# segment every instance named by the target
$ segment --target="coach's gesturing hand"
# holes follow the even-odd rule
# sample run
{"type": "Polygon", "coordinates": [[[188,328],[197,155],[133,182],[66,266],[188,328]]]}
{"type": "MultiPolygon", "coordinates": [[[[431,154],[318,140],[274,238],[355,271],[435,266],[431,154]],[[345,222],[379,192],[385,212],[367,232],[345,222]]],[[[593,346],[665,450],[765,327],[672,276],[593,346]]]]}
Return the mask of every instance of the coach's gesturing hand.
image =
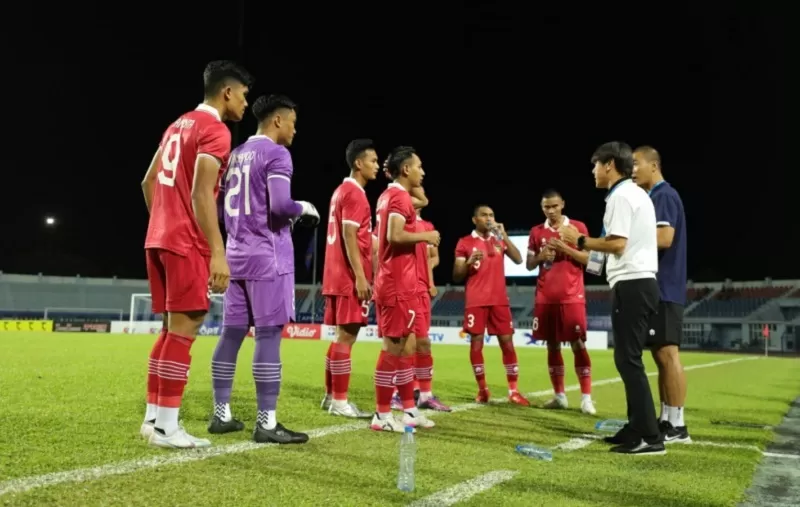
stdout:
{"type": "Polygon", "coordinates": [[[223,293],[228,288],[230,275],[230,270],[225,255],[224,251],[220,253],[212,254],[210,265],[210,274],[208,284],[209,287],[213,293],[223,293]]]}
{"type": "Polygon", "coordinates": [[[572,225],[571,224],[567,225],[563,225],[558,229],[559,235],[561,240],[567,243],[573,244],[577,244],[577,239],[581,236],[580,232],[572,225]]]}

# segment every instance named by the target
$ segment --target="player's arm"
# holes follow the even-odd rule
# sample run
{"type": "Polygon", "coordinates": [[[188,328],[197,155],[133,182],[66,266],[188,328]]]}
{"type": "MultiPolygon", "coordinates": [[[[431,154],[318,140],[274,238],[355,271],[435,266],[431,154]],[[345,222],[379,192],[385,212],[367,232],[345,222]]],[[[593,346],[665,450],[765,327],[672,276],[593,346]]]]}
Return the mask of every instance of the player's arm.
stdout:
{"type": "Polygon", "coordinates": [[[533,270],[544,261],[544,248],[540,248],[535,236],[533,229],[529,236],[528,249],[526,259],[526,268],[529,272],[533,270]]]}
{"type": "Polygon", "coordinates": [[[422,242],[427,242],[430,238],[430,232],[409,232],[404,229],[406,221],[405,217],[398,213],[389,213],[388,235],[388,239],[391,244],[396,245],[410,245],[422,242]]]}
{"type": "Polygon", "coordinates": [[[211,154],[200,153],[197,157],[191,196],[193,209],[199,226],[207,240],[213,256],[214,255],[224,254],[224,246],[217,216],[217,205],[214,192],[219,176],[219,171],[222,161],[211,154]]]}
{"type": "Polygon", "coordinates": [[[474,263],[478,260],[475,255],[471,254],[468,247],[461,239],[456,246],[455,259],[453,270],[453,280],[455,283],[459,283],[466,279],[469,273],[469,270],[474,263]]]}
{"type": "Polygon", "coordinates": [[[415,210],[424,208],[428,206],[429,202],[425,194],[423,187],[416,187],[412,188],[410,192],[412,204],[415,210]]]}
{"type": "Polygon", "coordinates": [[[287,219],[295,218],[301,215],[303,208],[301,203],[293,200],[291,196],[291,177],[293,173],[293,166],[291,158],[288,151],[284,149],[284,152],[271,163],[269,167],[269,172],[267,176],[267,182],[270,210],[270,214],[276,217],[287,219]]]}
{"type": "Polygon", "coordinates": [[[373,272],[373,276],[376,276],[378,271],[378,261],[379,245],[377,236],[374,233],[372,236],[372,258],[373,272]]]}
{"type": "Polygon", "coordinates": [[[657,245],[658,249],[666,249],[671,247],[674,238],[675,228],[679,212],[678,208],[678,204],[672,196],[658,194],[653,201],[656,213],[657,227],[657,245]]]}
{"type": "Polygon", "coordinates": [[[431,269],[437,268],[440,262],[439,251],[438,246],[428,245],[428,254],[429,256],[428,261],[431,269]]]}
{"type": "Polygon", "coordinates": [[[521,254],[518,249],[514,244],[509,238],[504,229],[503,231],[503,240],[505,247],[505,253],[515,264],[519,265],[523,262],[521,254]]]}
{"type": "MultiPolygon", "coordinates": [[[[345,194],[344,198],[340,202],[342,216],[341,220],[342,228],[342,234],[344,238],[346,256],[356,278],[357,285],[366,283],[366,277],[359,250],[357,233],[362,223],[362,217],[368,217],[369,213],[368,208],[364,210],[359,202],[345,194]]],[[[366,203],[362,206],[369,206],[366,203]]]]}
{"type": "Polygon", "coordinates": [[[562,240],[576,245],[583,236],[583,250],[600,252],[618,255],[622,254],[627,244],[627,239],[630,233],[633,211],[629,203],[623,199],[612,200],[612,204],[606,211],[606,215],[604,219],[609,225],[606,236],[602,238],[592,238],[579,232],[573,225],[563,226],[559,229],[562,240]]]}
{"type": "Polygon", "coordinates": [[[160,160],[162,151],[160,146],[159,147],[154,155],[143,179],[141,185],[146,205],[149,213],[152,207],[152,201],[157,177],[159,160],[160,160]]]}
{"type": "MultiPolygon", "coordinates": [[[[578,263],[584,266],[588,264],[589,254],[587,251],[578,250],[558,239],[554,239],[549,243],[555,250],[569,257],[578,263]]],[[[586,227],[583,223],[578,223],[576,228],[581,235],[588,236],[588,231],[586,227]]]]}

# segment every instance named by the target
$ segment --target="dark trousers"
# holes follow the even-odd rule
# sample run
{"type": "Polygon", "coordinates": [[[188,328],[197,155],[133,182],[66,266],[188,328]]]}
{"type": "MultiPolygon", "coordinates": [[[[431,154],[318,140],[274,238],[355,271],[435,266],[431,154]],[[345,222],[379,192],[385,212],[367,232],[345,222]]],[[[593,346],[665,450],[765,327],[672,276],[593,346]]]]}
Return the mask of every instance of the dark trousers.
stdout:
{"type": "Polygon", "coordinates": [[[614,335],[614,356],[615,364],[625,387],[629,426],[638,436],[651,442],[660,438],[660,433],[653,398],[642,360],[642,355],[650,328],[651,319],[657,311],[660,298],[657,282],[653,277],[644,279],[618,281],[612,289],[612,327],[614,335]]]}

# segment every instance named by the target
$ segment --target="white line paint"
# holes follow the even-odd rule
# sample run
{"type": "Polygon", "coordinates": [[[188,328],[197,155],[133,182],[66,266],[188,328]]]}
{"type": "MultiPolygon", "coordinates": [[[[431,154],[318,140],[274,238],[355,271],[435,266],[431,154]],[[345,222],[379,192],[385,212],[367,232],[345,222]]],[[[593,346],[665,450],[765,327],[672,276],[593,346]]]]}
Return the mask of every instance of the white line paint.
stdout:
{"type": "Polygon", "coordinates": [[[451,506],[462,501],[467,500],[480,493],[490,489],[496,485],[510,480],[519,472],[513,471],[501,470],[488,473],[463,482],[409,504],[409,507],[432,507],[451,506]]]}
{"type": "Polygon", "coordinates": [[[584,448],[593,443],[596,439],[580,438],[573,438],[565,442],[557,445],[552,449],[557,450],[561,450],[566,452],[570,452],[584,448]]]}
{"type": "MultiPolygon", "coordinates": [[[[156,455],[152,457],[108,464],[90,468],[84,468],[33,476],[22,477],[0,482],[0,496],[8,494],[26,492],[37,488],[69,483],[80,483],[103,478],[107,476],[131,473],[141,470],[203,460],[218,456],[245,452],[275,446],[246,442],[189,451],[177,451],[173,453],[156,455]]],[[[311,439],[321,438],[331,435],[359,430],[368,428],[364,423],[352,423],[343,425],[320,428],[306,431],[311,439]]],[[[734,359],[694,365],[683,368],[687,370],[714,367],[749,360],[760,359],[757,357],[744,357],[734,359]]],[[[483,404],[470,403],[452,407],[454,413],[481,408],[483,404]]],[[[592,386],[608,385],[621,382],[621,377],[595,381],[592,386]]],[[[552,393],[551,389],[531,393],[527,396],[542,396],[552,393]]],[[[580,384],[567,386],[566,391],[576,391],[580,389],[580,384]]],[[[657,375],[657,372],[650,372],[649,376],[657,375]]],[[[500,399],[491,401],[499,403],[500,399]]]]}
{"type": "Polygon", "coordinates": [[[800,455],[789,454],[785,453],[766,452],[762,452],[763,456],[768,457],[776,458],[791,459],[800,459],[800,455]]]}
{"type": "MultiPolygon", "coordinates": [[[[747,450],[761,452],[762,455],[768,457],[792,459],[800,459],[800,455],[762,451],[759,447],[751,444],[744,444],[729,442],[704,441],[692,440],[691,442],[668,445],[668,447],[683,445],[692,445],[709,447],[724,448],[747,450]]],[[[567,444],[573,440],[589,439],[591,441],[596,441],[602,439],[604,435],[590,434],[585,434],[580,437],[564,443],[567,444]]]]}

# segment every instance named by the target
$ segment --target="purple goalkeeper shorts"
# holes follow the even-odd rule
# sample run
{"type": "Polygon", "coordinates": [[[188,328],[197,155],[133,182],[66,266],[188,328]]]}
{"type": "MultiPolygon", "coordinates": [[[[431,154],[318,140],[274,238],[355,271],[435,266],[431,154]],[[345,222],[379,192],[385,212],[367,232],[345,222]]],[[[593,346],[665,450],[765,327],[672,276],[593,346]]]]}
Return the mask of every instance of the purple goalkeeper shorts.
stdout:
{"type": "Polygon", "coordinates": [[[273,280],[231,280],[229,286],[224,295],[224,302],[223,325],[242,327],[249,326],[282,326],[287,323],[295,320],[295,298],[294,273],[279,275],[273,280]]]}

